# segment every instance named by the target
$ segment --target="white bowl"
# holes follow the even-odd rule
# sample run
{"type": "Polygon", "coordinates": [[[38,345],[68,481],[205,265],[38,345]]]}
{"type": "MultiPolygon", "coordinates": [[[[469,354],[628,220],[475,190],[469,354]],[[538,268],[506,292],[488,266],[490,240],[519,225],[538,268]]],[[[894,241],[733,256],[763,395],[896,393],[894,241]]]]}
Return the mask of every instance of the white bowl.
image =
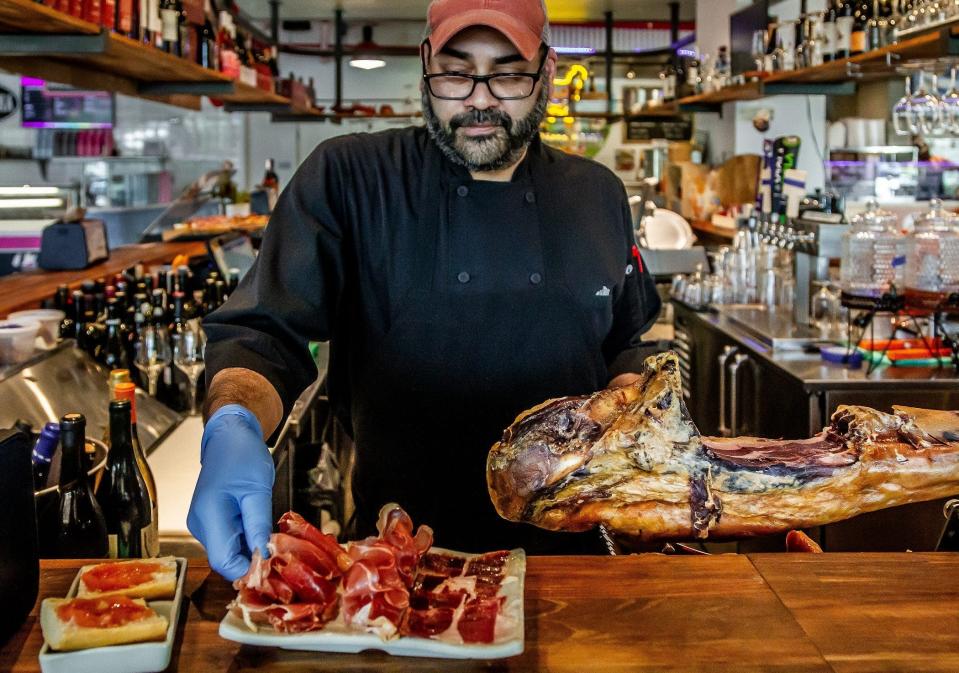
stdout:
{"type": "Polygon", "coordinates": [[[47,347],[51,347],[55,345],[59,339],[59,331],[60,325],[65,317],[65,313],[57,309],[34,309],[15,312],[8,315],[8,320],[34,320],[39,322],[41,326],[39,337],[40,336],[47,347]]]}
{"type": "Polygon", "coordinates": [[[17,320],[0,320],[0,365],[18,364],[30,358],[34,351],[36,338],[41,328],[41,323],[34,319],[17,320]]]}

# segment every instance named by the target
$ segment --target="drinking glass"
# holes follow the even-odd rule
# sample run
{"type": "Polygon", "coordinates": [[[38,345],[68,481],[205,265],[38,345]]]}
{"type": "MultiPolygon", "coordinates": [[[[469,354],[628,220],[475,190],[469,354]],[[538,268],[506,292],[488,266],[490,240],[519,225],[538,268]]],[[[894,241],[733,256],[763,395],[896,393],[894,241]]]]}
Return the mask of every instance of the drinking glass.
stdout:
{"type": "Polygon", "coordinates": [[[768,45],[768,33],[766,29],[760,29],[753,32],[752,39],[752,48],[751,53],[756,65],[757,71],[762,72],[766,69],[764,67],[768,45]]]}
{"type": "Polygon", "coordinates": [[[148,379],[148,393],[152,396],[156,396],[158,379],[160,374],[171,362],[171,352],[166,329],[161,326],[145,325],[140,331],[136,348],[135,365],[148,379]]]}
{"type": "Polygon", "coordinates": [[[778,271],[775,269],[767,269],[762,272],[758,299],[759,303],[771,309],[776,306],[779,298],[779,292],[780,280],[778,271]]]}
{"type": "Polygon", "coordinates": [[[893,108],[893,123],[896,135],[905,136],[911,135],[912,121],[912,112],[910,103],[912,96],[912,85],[911,76],[905,77],[905,93],[897,102],[893,108]]]}
{"type": "MultiPolygon", "coordinates": [[[[913,134],[931,135],[939,130],[941,115],[941,109],[938,97],[925,89],[926,73],[921,71],[919,75],[919,87],[910,100],[912,124],[910,129],[913,134]]],[[[937,77],[933,74],[933,92],[937,85],[937,77]]]]}
{"type": "Polygon", "coordinates": [[[206,341],[205,334],[198,322],[193,322],[182,332],[173,336],[174,359],[175,366],[187,376],[190,386],[189,393],[190,415],[194,416],[198,415],[197,402],[197,393],[198,381],[205,368],[204,354],[206,341]]]}
{"type": "Polygon", "coordinates": [[[953,67],[950,71],[950,89],[944,94],[940,98],[942,122],[943,131],[950,133],[959,133],[959,91],[956,86],[957,72],[957,68],[953,67]]]}

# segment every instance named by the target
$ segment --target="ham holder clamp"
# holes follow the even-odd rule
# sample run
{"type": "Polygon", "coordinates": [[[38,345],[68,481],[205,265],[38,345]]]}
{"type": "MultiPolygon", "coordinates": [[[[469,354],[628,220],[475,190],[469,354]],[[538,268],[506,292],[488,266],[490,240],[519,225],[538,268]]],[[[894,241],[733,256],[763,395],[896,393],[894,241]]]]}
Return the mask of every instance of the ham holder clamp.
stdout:
{"type": "Polygon", "coordinates": [[[648,358],[636,384],[583,396],[551,400],[520,415],[490,452],[487,467],[488,488],[497,512],[507,520],[525,522],[550,530],[583,531],[601,525],[611,531],[643,541],[694,539],[727,539],[763,535],[827,524],[879,509],[959,494],[959,413],[895,406],[892,415],[861,406],[841,406],[832,416],[830,425],[810,440],[701,437],[683,403],[678,359],[672,352],[648,358]]]}

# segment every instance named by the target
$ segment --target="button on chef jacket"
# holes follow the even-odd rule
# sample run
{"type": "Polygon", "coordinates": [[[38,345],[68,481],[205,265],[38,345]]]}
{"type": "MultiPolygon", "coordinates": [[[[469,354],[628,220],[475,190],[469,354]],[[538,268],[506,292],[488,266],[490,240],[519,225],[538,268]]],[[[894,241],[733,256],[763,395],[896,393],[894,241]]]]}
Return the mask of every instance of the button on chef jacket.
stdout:
{"type": "Polygon", "coordinates": [[[307,341],[331,341],[328,389],[335,412],[355,441],[356,455],[352,484],[356,510],[352,535],[372,534],[380,506],[397,501],[419,523],[431,525],[439,546],[474,552],[521,546],[534,553],[596,550],[597,534],[554,533],[506,521],[497,516],[488,493],[485,474],[487,451],[520,412],[553,397],[588,394],[604,388],[615,374],[640,370],[641,336],[656,318],[661,302],[634,246],[630,213],[623,184],[602,165],[548,148],[536,138],[510,183],[475,181],[466,170],[450,162],[422,127],[336,137],[320,145],[302,165],[280,197],[255,265],[223,307],[207,317],[207,378],[228,367],[244,367],[264,375],[278,390],[286,411],[317,375],[307,341]]]}

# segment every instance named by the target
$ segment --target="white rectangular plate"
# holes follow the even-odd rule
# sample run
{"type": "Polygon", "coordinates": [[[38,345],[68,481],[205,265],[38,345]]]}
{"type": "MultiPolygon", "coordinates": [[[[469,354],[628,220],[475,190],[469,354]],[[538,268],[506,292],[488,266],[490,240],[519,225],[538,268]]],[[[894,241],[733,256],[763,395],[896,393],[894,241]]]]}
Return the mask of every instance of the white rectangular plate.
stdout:
{"type": "MultiPolygon", "coordinates": [[[[187,566],[186,558],[178,558],[176,591],[173,600],[148,601],[148,605],[168,620],[167,634],[164,641],[129,644],[92,648],[67,652],[55,652],[45,641],[40,651],[39,660],[43,673],[153,673],[167,669],[171,658],[182,599],[187,566]]],[[[74,598],[77,593],[80,576],[78,572],[66,598],[74,598]]]]}
{"type": "MultiPolygon", "coordinates": [[[[230,613],[220,622],[219,635],[226,639],[248,645],[278,647],[283,649],[348,653],[357,653],[368,650],[380,651],[399,656],[430,657],[460,659],[497,659],[521,654],[524,649],[524,583],[526,568],[526,557],[523,549],[514,549],[504,569],[504,579],[498,595],[507,598],[497,619],[495,641],[490,644],[467,644],[419,637],[403,636],[384,641],[378,635],[354,631],[346,625],[342,613],[320,631],[290,634],[277,632],[268,628],[254,632],[239,618],[230,613]]],[[[430,552],[450,554],[470,559],[478,555],[433,548],[430,552]]]]}

